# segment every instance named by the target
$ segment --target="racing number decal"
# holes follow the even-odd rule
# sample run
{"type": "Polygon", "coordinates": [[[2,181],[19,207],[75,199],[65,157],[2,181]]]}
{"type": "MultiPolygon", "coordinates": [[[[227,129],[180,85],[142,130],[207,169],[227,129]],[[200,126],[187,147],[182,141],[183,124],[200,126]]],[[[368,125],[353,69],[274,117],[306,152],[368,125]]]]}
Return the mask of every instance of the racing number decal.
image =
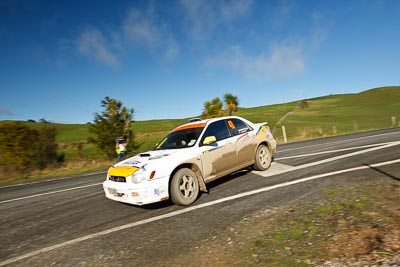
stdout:
{"type": "Polygon", "coordinates": [[[230,128],[235,129],[236,128],[232,121],[230,120],[228,120],[228,124],[230,128]]]}

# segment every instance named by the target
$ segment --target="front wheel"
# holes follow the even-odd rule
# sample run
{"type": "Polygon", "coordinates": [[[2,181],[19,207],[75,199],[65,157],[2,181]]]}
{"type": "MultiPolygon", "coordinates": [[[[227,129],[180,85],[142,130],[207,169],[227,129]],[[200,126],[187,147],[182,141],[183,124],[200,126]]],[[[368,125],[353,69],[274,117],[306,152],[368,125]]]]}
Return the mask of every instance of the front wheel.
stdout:
{"type": "Polygon", "coordinates": [[[197,199],[199,192],[199,186],[197,178],[194,172],[188,168],[184,168],[177,171],[174,175],[171,181],[170,187],[171,199],[174,204],[186,206],[191,204],[197,199]]]}
{"type": "Polygon", "coordinates": [[[266,145],[260,145],[257,149],[255,157],[255,163],[253,166],[254,169],[259,171],[263,171],[268,169],[270,167],[272,160],[272,158],[271,153],[266,145]]]}

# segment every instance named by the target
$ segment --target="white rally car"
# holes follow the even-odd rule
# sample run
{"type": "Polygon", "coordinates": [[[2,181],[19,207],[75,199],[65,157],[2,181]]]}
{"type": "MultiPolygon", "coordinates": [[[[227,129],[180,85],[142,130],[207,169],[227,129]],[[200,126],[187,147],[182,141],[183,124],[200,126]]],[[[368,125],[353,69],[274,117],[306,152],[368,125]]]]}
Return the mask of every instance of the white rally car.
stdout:
{"type": "Polygon", "coordinates": [[[200,191],[207,192],[206,184],[216,179],[241,169],[251,166],[257,170],[265,170],[269,168],[273,157],[276,151],[276,142],[268,126],[264,123],[255,124],[243,118],[235,116],[224,117],[202,120],[191,122],[178,127],[171,132],[151,151],[139,154],[118,163],[109,168],[106,181],[102,184],[107,198],[117,201],[138,205],[148,204],[170,199],[177,205],[190,205],[196,200],[200,191]]]}

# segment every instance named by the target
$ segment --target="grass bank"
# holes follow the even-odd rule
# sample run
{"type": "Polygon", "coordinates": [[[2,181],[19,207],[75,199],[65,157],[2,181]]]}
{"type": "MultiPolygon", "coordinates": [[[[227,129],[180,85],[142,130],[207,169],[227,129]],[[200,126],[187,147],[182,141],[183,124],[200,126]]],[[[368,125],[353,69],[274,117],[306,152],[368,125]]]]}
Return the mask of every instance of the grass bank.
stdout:
{"type": "Polygon", "coordinates": [[[325,189],[313,195],[309,195],[298,202],[281,206],[266,208],[255,213],[230,226],[211,239],[207,239],[194,249],[183,255],[163,264],[167,266],[235,266],[239,267],[262,266],[276,267],[349,266],[397,266],[400,262],[400,184],[396,181],[388,180],[384,182],[375,182],[325,189]]]}

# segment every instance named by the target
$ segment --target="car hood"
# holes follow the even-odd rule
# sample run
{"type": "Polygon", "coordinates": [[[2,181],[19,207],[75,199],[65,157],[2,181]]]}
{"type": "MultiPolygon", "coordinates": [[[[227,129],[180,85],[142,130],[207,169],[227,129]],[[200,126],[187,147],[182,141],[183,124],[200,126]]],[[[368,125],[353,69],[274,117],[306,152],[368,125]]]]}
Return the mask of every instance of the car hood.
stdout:
{"type": "Polygon", "coordinates": [[[185,149],[174,149],[172,150],[155,150],[144,152],[139,154],[117,163],[110,167],[108,173],[112,176],[121,176],[125,177],[131,175],[139,169],[144,167],[149,164],[155,163],[158,161],[177,153],[183,153],[185,149]]]}

